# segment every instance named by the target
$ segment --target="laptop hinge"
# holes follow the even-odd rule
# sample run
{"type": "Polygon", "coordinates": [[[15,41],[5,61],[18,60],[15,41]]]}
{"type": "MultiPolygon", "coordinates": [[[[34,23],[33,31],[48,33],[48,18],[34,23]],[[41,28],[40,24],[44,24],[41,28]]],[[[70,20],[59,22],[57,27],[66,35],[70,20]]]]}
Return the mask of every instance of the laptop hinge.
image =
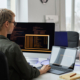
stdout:
{"type": "Polygon", "coordinates": [[[63,66],[62,65],[63,68],[68,69],[69,69],[69,67],[63,66]]]}

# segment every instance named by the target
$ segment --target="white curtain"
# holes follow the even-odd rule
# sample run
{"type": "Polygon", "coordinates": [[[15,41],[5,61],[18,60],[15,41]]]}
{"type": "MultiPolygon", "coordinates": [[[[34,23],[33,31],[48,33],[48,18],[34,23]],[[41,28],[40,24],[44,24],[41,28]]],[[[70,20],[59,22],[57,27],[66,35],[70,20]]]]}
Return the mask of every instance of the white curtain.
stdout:
{"type": "Polygon", "coordinates": [[[55,0],[55,15],[58,15],[59,17],[59,21],[57,22],[55,27],[58,27],[59,26],[60,31],[66,31],[66,27],[65,18],[65,0],[55,0]]]}

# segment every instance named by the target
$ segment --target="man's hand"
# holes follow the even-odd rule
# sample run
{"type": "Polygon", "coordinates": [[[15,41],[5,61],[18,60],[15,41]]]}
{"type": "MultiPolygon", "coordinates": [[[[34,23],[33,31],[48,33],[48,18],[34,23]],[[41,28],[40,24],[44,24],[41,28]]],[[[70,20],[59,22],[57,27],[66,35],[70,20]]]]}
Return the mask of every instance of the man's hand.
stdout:
{"type": "Polygon", "coordinates": [[[40,75],[45,73],[49,70],[51,69],[50,65],[45,65],[38,71],[40,71],[40,75]]]}

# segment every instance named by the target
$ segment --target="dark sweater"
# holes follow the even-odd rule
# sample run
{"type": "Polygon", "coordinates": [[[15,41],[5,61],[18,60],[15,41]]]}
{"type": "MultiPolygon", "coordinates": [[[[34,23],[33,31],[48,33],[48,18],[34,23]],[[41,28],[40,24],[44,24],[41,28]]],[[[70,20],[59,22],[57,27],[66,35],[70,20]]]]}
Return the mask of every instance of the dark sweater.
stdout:
{"type": "Polygon", "coordinates": [[[24,56],[23,55],[23,54],[19,46],[15,43],[11,41],[7,38],[1,35],[0,36],[0,52],[1,50],[4,54],[5,53],[6,56],[8,61],[9,71],[10,80],[30,80],[39,76],[40,74],[40,73],[38,69],[29,65],[26,60],[24,56]]]}

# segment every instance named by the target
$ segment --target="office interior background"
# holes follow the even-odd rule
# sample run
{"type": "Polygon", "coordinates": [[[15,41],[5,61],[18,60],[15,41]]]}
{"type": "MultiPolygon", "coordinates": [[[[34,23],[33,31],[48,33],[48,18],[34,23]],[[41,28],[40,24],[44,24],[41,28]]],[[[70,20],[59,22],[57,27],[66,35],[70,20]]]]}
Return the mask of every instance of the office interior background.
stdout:
{"type": "Polygon", "coordinates": [[[42,1],[39,0],[0,0],[0,8],[6,8],[12,10],[16,15],[15,21],[18,22],[46,22],[45,17],[47,15],[54,15],[58,16],[58,20],[55,24],[55,31],[78,31],[76,32],[80,33],[80,0],[48,0],[48,2],[44,4],[40,2],[42,1]]]}
{"type": "Polygon", "coordinates": [[[39,1],[41,0],[34,0],[36,1],[32,0],[0,0],[0,8],[7,8],[12,10],[16,15],[16,21],[19,22],[45,22],[45,15],[58,15],[58,17],[59,21],[55,24],[60,24],[55,26],[57,26],[58,27],[59,25],[59,29],[57,30],[72,30],[80,32],[79,28],[80,20],[79,22],[80,18],[80,14],[79,16],[80,10],[79,11],[80,7],[79,3],[80,5],[80,0],[47,0],[49,1],[45,4],[43,4],[39,1]]]}
{"type": "Polygon", "coordinates": [[[0,8],[7,8],[13,11],[16,15],[16,21],[19,22],[45,22],[45,16],[48,15],[57,15],[58,17],[58,21],[56,23],[56,31],[76,31],[80,33],[80,26],[79,28],[80,22],[80,7],[79,3],[80,5],[80,0],[48,0],[48,2],[44,4],[42,4],[40,0],[0,0],[0,8]]]}

